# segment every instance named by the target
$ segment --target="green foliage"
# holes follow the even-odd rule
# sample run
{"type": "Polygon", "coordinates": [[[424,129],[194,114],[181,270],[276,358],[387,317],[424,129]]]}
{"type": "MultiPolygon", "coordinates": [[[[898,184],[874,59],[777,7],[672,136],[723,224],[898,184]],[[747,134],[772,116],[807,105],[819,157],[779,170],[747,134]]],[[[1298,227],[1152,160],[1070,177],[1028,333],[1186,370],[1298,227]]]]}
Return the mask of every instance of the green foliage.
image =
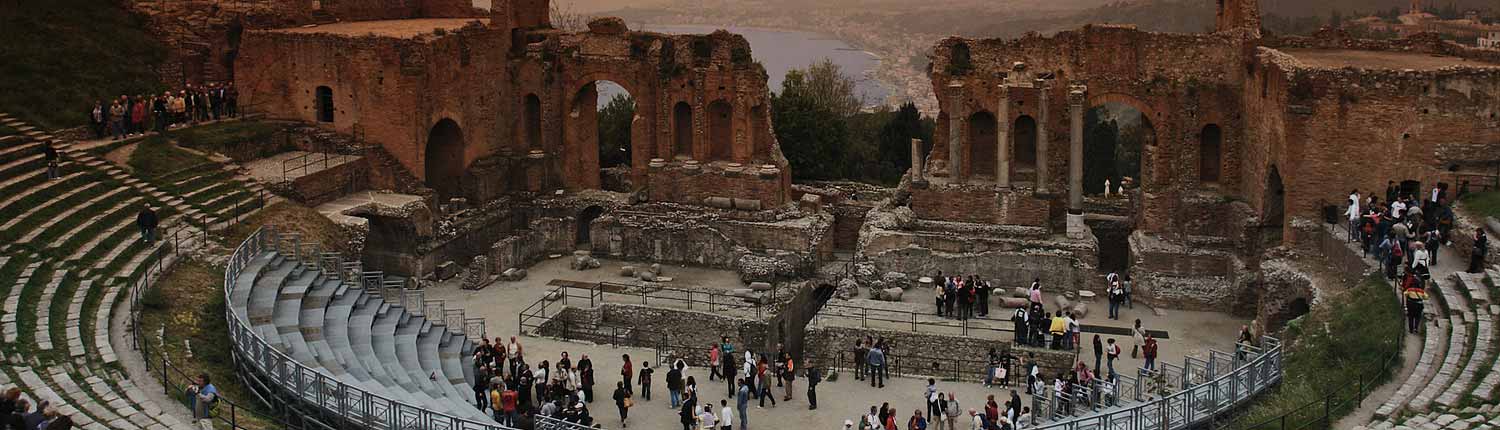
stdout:
{"type": "Polygon", "coordinates": [[[131,154],[127,164],[133,169],[136,175],[147,179],[154,178],[196,166],[214,163],[205,157],[185,150],[174,145],[172,141],[165,137],[158,135],[142,140],[131,154]]]}
{"type": "Polygon", "coordinates": [[[878,141],[880,169],[879,174],[881,183],[893,183],[899,179],[911,165],[910,139],[919,139],[923,140],[922,154],[930,153],[932,145],[932,134],[936,122],[929,118],[923,118],[914,104],[909,102],[900,107],[882,127],[877,137],[878,141]]]}
{"type": "Polygon", "coordinates": [[[181,146],[206,151],[219,153],[241,163],[266,157],[296,149],[289,141],[273,139],[279,129],[276,125],[254,121],[231,121],[184,129],[173,133],[181,146]]]}
{"type": "Polygon", "coordinates": [[[813,63],[806,69],[789,70],[783,82],[782,96],[807,97],[820,108],[828,110],[842,117],[849,117],[859,112],[864,103],[855,93],[856,81],[844,72],[840,66],[825,57],[823,60],[813,63]]]}
{"type": "Polygon", "coordinates": [[[1284,358],[1285,374],[1279,390],[1265,396],[1226,427],[1232,429],[1245,429],[1287,414],[1287,427],[1326,426],[1327,422],[1316,422],[1323,418],[1325,398],[1331,406],[1329,421],[1335,421],[1358,407],[1357,398],[1394,376],[1392,371],[1400,368],[1401,337],[1405,335],[1402,305],[1383,278],[1376,274],[1365,279],[1357,287],[1330,298],[1283,333],[1282,339],[1289,348],[1284,358]]]}
{"type": "Polygon", "coordinates": [[[1472,213],[1482,216],[1491,216],[1500,218],[1500,191],[1486,191],[1488,192],[1467,193],[1461,199],[1462,207],[1472,213]]]}
{"type": "Polygon", "coordinates": [[[153,285],[143,291],[141,297],[140,302],[144,309],[151,310],[162,310],[168,308],[168,301],[160,287],[153,285]]]}
{"type": "MultiPolygon", "coordinates": [[[[772,106],[772,118],[776,135],[797,179],[841,179],[845,173],[844,158],[848,138],[847,119],[820,105],[805,93],[793,91],[783,91],[782,95],[773,95],[772,106]]],[[[787,81],[793,80],[793,73],[788,73],[787,81]]]]}
{"type": "Polygon", "coordinates": [[[618,94],[608,102],[604,108],[598,112],[597,120],[599,143],[598,147],[600,167],[605,168],[623,165],[629,166],[631,159],[631,142],[632,122],[635,116],[635,101],[629,94],[618,94]]]}
{"type": "Polygon", "coordinates": [[[910,140],[916,137],[930,143],[933,126],[933,120],[922,118],[915,105],[908,103],[895,112],[883,107],[870,112],[861,112],[862,101],[855,95],[855,81],[843,72],[839,66],[826,59],[811,65],[806,69],[792,69],[786,75],[781,93],[773,96],[772,111],[777,137],[797,179],[846,179],[891,185],[898,181],[910,165],[910,140]]]}
{"type": "Polygon", "coordinates": [[[87,124],[86,112],[95,100],[117,97],[121,94],[156,93],[163,89],[155,70],[167,56],[163,44],[145,32],[143,19],[127,12],[121,2],[102,2],[95,0],[51,0],[26,3],[24,7],[12,2],[0,14],[0,77],[0,109],[45,128],[62,128],[87,124]]]}
{"type": "MultiPolygon", "coordinates": [[[[1121,183],[1124,176],[1139,179],[1141,150],[1152,137],[1154,132],[1143,116],[1138,120],[1122,121],[1116,118],[1120,108],[1112,104],[1107,104],[1102,107],[1088,110],[1085,116],[1084,177],[1084,189],[1086,193],[1094,194],[1103,192],[1103,183],[1107,178],[1113,187],[1121,183]]],[[[1128,109],[1129,113],[1139,114],[1133,109],[1128,109]]]]}

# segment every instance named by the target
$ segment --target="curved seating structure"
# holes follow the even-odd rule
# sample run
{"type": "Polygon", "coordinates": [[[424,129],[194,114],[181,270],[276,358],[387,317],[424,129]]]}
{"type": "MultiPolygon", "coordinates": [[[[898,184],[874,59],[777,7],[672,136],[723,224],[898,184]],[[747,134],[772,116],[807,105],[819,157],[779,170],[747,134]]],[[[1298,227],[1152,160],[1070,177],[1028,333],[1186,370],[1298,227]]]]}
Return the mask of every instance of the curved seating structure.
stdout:
{"type": "Polygon", "coordinates": [[[483,320],[465,318],[461,310],[446,309],[440,301],[424,301],[419,291],[399,288],[403,282],[376,272],[367,272],[357,263],[346,263],[337,254],[320,252],[315,245],[299,243],[296,234],[280,234],[271,226],[255,231],[235,249],[227,265],[223,284],[231,338],[242,369],[278,397],[299,403],[293,407],[341,420],[340,424],[375,429],[505,429],[472,404],[473,375],[467,360],[475,347],[469,336],[483,337],[483,320]]]}

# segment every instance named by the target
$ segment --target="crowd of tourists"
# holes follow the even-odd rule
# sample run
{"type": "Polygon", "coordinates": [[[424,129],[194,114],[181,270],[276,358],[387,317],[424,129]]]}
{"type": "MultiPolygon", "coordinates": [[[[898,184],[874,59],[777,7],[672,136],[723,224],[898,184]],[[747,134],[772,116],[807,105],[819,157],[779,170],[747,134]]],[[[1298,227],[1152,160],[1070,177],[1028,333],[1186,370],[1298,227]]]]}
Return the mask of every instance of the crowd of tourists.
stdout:
{"type": "MultiPolygon", "coordinates": [[[[1414,334],[1419,333],[1427,298],[1426,285],[1431,282],[1432,270],[1438,261],[1440,247],[1451,245],[1454,214],[1448,199],[1446,186],[1439,184],[1424,194],[1405,191],[1393,181],[1389,181],[1382,201],[1373,191],[1362,196],[1358,190],[1352,190],[1346,202],[1345,214],[1348,220],[1348,240],[1359,243],[1364,253],[1379,262],[1381,271],[1387,279],[1394,281],[1401,292],[1406,313],[1408,331],[1414,334]]],[[[1465,271],[1472,273],[1482,273],[1488,249],[1488,237],[1481,226],[1472,232],[1472,247],[1465,271]]],[[[1458,194],[1462,195],[1466,191],[1461,188],[1458,194]]]]}
{"type": "Polygon", "coordinates": [[[32,400],[22,397],[23,391],[18,387],[11,387],[4,390],[0,396],[0,429],[9,430],[67,430],[76,427],[70,417],[61,413],[46,400],[41,400],[36,404],[32,404],[32,400]]]}
{"type": "Polygon", "coordinates": [[[95,139],[103,139],[109,137],[116,140],[143,135],[149,131],[162,132],[171,128],[238,116],[238,94],[232,82],[223,85],[213,84],[206,86],[188,86],[175,92],[167,91],[160,95],[142,94],[133,96],[122,95],[112,100],[98,100],[87,113],[95,139]]]}

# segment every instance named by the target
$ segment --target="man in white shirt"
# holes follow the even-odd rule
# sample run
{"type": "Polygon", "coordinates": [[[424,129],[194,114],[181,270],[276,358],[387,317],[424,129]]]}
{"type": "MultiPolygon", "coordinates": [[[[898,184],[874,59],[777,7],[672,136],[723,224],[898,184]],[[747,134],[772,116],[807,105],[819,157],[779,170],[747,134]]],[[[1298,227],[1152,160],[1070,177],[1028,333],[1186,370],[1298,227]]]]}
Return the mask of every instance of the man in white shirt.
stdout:
{"type": "Polygon", "coordinates": [[[1345,214],[1349,222],[1350,241],[1354,241],[1357,237],[1360,218],[1361,218],[1358,194],[1356,193],[1351,194],[1350,203],[1345,214]]]}
{"type": "Polygon", "coordinates": [[[1401,219],[1406,208],[1405,203],[1399,200],[1397,200],[1391,203],[1391,215],[1398,220],[1401,219]]]}
{"type": "Polygon", "coordinates": [[[732,414],[735,411],[728,405],[727,400],[721,400],[721,404],[722,408],[720,412],[719,421],[720,430],[732,430],[733,424],[732,414]]]}

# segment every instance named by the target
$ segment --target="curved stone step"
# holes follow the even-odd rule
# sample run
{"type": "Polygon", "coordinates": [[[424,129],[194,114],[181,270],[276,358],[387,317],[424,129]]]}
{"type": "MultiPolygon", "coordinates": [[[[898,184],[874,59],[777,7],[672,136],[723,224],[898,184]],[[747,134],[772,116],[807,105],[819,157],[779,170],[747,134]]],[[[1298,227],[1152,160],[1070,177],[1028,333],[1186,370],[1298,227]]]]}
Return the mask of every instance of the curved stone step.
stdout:
{"type": "Polygon", "coordinates": [[[322,272],[318,270],[305,270],[298,276],[287,281],[277,293],[272,312],[272,329],[276,334],[276,338],[285,348],[287,355],[309,367],[317,367],[317,362],[301,334],[299,325],[302,302],[307,290],[315,283],[322,283],[322,272]]]}
{"type": "Polygon", "coordinates": [[[22,293],[26,286],[31,283],[31,279],[42,266],[41,262],[37,261],[29,264],[24,268],[9,290],[3,306],[3,312],[0,316],[0,329],[3,333],[4,342],[8,344],[18,343],[19,333],[18,321],[19,317],[19,304],[22,293]]]}
{"type": "MultiPolygon", "coordinates": [[[[54,206],[68,204],[67,199],[73,196],[98,186],[97,182],[81,186],[75,187],[46,201],[46,203],[34,206],[4,223],[0,225],[0,230],[10,230],[26,219],[41,211],[54,206]]],[[[16,199],[18,201],[24,197],[54,186],[64,186],[68,184],[54,183],[43,187],[26,189],[20,197],[16,199]]]]}
{"type": "MultiPolygon", "coordinates": [[[[115,237],[121,232],[135,227],[135,217],[126,217],[117,221],[105,230],[101,232],[87,242],[81,245],[66,258],[66,261],[80,261],[86,254],[104,244],[105,240],[115,237]]],[[[131,241],[127,239],[115,242],[110,248],[112,249],[121,242],[125,242],[127,246],[131,241]]],[[[105,257],[110,257],[107,253],[105,257]]]]}
{"type": "Polygon", "coordinates": [[[314,360],[331,374],[343,380],[351,379],[330,347],[324,333],[326,327],[325,316],[332,300],[333,295],[340,285],[338,280],[325,276],[321,281],[313,284],[306,293],[300,305],[297,327],[299,334],[309,349],[314,360]]]}
{"type": "Polygon", "coordinates": [[[1376,418],[1385,418],[1394,417],[1405,411],[1408,403],[1420,391],[1427,386],[1437,370],[1437,366],[1443,361],[1448,344],[1449,331],[1448,327],[1436,327],[1428,325],[1424,331],[1423,347],[1417,364],[1414,370],[1391,397],[1378,408],[1375,414],[1376,418]]]}
{"type": "Polygon", "coordinates": [[[76,427],[81,427],[85,429],[105,427],[81,411],[66,397],[53,390],[51,386],[36,371],[29,367],[14,367],[10,370],[15,372],[20,380],[20,385],[26,388],[23,390],[38,400],[47,400],[61,414],[66,415],[72,418],[76,427]]]}
{"type": "MultiPolygon", "coordinates": [[[[72,223],[72,227],[54,237],[58,238],[45,245],[49,249],[58,249],[70,238],[78,234],[83,230],[96,224],[104,222],[113,216],[118,216],[123,211],[129,212],[124,219],[134,220],[136,211],[131,209],[137,208],[145,200],[139,196],[126,199],[109,208],[99,212],[85,221],[72,223]]],[[[100,234],[96,237],[103,237],[106,235],[100,234]]]]}
{"type": "Polygon", "coordinates": [[[109,327],[112,320],[114,305],[123,289],[125,284],[117,283],[107,290],[102,298],[95,316],[94,341],[95,350],[102,362],[107,365],[117,362],[118,358],[112,346],[109,327]]]}
{"type": "Polygon", "coordinates": [[[260,335],[270,345],[279,349],[283,349],[273,325],[272,320],[276,298],[281,286],[285,284],[287,280],[299,275],[301,271],[300,263],[292,259],[283,259],[263,277],[255,282],[249,293],[246,320],[247,324],[260,335]]]}
{"type": "Polygon", "coordinates": [[[427,383],[427,373],[423,371],[416,355],[416,339],[424,321],[419,317],[408,314],[402,306],[392,306],[389,312],[398,314],[390,344],[393,348],[395,360],[384,362],[391,371],[404,373],[405,377],[402,386],[411,391],[425,393],[434,398],[441,398],[428,389],[431,385],[427,383]]]}
{"type": "Polygon", "coordinates": [[[385,374],[391,378],[392,384],[386,384],[387,391],[405,392],[417,404],[435,408],[437,402],[418,387],[411,379],[410,373],[406,371],[405,363],[400,360],[397,350],[397,338],[396,333],[404,310],[400,307],[382,303],[372,326],[371,345],[375,353],[377,365],[383,367],[385,374]]]}
{"type": "Polygon", "coordinates": [[[10,177],[18,175],[22,172],[34,169],[41,169],[45,164],[44,156],[39,153],[30,156],[26,156],[0,165],[0,177],[10,177]]]}
{"type": "Polygon", "coordinates": [[[73,358],[83,357],[87,352],[84,346],[81,328],[83,307],[86,297],[94,287],[94,281],[90,279],[85,279],[76,286],[73,292],[64,326],[66,352],[73,358]]]}
{"type": "Polygon", "coordinates": [[[442,368],[439,353],[440,344],[445,330],[426,321],[423,325],[423,329],[418,335],[415,343],[417,359],[421,369],[425,374],[427,383],[423,386],[431,396],[447,398],[451,401],[463,401],[466,396],[460,396],[452,390],[452,386],[442,368]]]}
{"type": "MultiPolygon", "coordinates": [[[[382,363],[383,357],[377,352],[375,343],[376,321],[384,308],[388,307],[379,297],[362,290],[354,290],[360,292],[360,299],[353,307],[354,311],[349,322],[349,339],[357,356],[355,362],[369,373],[379,388],[389,397],[416,405],[424,403],[408,393],[382,363]]],[[[389,327],[381,327],[383,331],[388,329],[391,334],[394,330],[394,324],[389,324],[389,327]]],[[[390,358],[394,362],[394,355],[390,358]]]]}
{"type": "Polygon", "coordinates": [[[17,241],[24,243],[33,241],[43,233],[82,210],[94,208],[98,204],[121,194],[128,189],[119,187],[115,187],[80,204],[74,205],[63,212],[54,216],[41,225],[33,228],[17,241]]]}
{"type": "Polygon", "coordinates": [[[35,320],[34,345],[37,351],[51,351],[54,347],[50,334],[51,306],[57,292],[70,275],[66,269],[60,269],[53,272],[51,277],[43,289],[34,309],[35,320]]]}
{"type": "Polygon", "coordinates": [[[1442,364],[1426,385],[1407,405],[1411,410],[1423,412],[1428,411],[1436,398],[1455,378],[1460,371],[1460,361],[1468,346],[1468,327],[1464,322],[1461,316],[1453,315],[1450,319],[1452,330],[1448,339],[1448,348],[1442,364]]]}
{"type": "Polygon", "coordinates": [[[9,163],[24,158],[28,155],[42,154],[41,149],[41,142],[35,141],[31,141],[7,147],[0,151],[0,163],[9,163]]]}
{"type": "Polygon", "coordinates": [[[363,290],[354,289],[341,285],[332,297],[329,305],[324,313],[324,319],[321,326],[322,335],[330,354],[343,370],[360,382],[369,384],[374,381],[370,373],[360,362],[355,353],[349,338],[349,331],[354,319],[352,315],[355,304],[363,290]]]}
{"type": "Polygon", "coordinates": [[[1481,307],[1489,302],[1488,286],[1484,284],[1484,275],[1459,272],[1453,275],[1453,289],[1472,297],[1481,308],[1472,310],[1468,313],[1474,320],[1475,342],[1467,347],[1472,351],[1462,370],[1434,401],[1440,405],[1450,408],[1458,405],[1473,386],[1478,373],[1487,366],[1494,366],[1493,355],[1494,330],[1491,313],[1481,307]]]}

